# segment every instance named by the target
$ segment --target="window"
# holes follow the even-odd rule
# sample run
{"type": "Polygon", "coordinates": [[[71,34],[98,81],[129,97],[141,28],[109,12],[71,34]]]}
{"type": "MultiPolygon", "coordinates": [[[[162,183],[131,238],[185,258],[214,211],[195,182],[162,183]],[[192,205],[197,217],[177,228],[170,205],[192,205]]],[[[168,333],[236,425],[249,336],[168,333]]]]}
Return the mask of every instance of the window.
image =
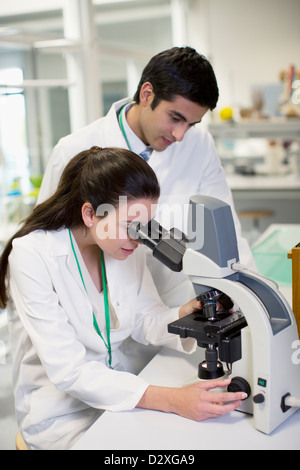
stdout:
{"type": "MultiPolygon", "coordinates": [[[[23,89],[5,86],[1,86],[0,91],[0,144],[1,158],[0,162],[1,180],[1,196],[3,197],[20,193],[26,194],[30,190],[29,177],[29,160],[26,130],[25,103],[23,89]]],[[[23,79],[23,74],[21,68],[0,69],[0,84],[10,85],[22,83],[23,79]]]]}

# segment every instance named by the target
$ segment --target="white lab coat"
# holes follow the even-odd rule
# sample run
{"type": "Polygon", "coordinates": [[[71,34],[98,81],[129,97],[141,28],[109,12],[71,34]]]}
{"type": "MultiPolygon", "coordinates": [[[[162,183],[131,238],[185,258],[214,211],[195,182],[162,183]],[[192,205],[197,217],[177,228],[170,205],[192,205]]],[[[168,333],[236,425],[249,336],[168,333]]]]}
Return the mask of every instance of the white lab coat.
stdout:
{"type": "MultiPolygon", "coordinates": [[[[146,266],[144,250],[140,246],[126,261],[117,261],[105,255],[105,259],[110,300],[117,319],[117,326],[112,322],[111,340],[114,371],[106,366],[106,348],[93,326],[91,302],[83,286],[71,246],[68,231],[63,229],[58,231],[37,231],[21,238],[15,239],[9,261],[9,290],[11,297],[8,310],[10,331],[14,358],[13,375],[17,420],[27,444],[32,448],[65,448],[65,436],[71,435],[71,442],[80,430],[86,430],[99,415],[94,410],[120,411],[134,408],[148,385],[143,379],[131,373],[120,370],[124,356],[119,349],[122,343],[131,335],[135,340],[144,344],[164,345],[190,353],[195,347],[194,340],[182,340],[176,335],[167,334],[167,324],[178,318],[178,308],[169,309],[161,302],[146,266]]],[[[104,332],[105,324],[100,320],[99,326],[104,332]]]]}
{"type": "MultiPolygon", "coordinates": [[[[159,219],[163,226],[168,229],[175,226],[186,233],[187,206],[190,196],[198,194],[215,197],[231,205],[237,233],[240,261],[253,269],[257,269],[247,241],[242,237],[240,223],[235,211],[231,193],[226,181],[225,175],[215,148],[212,137],[200,124],[192,128],[186,133],[182,142],[173,144],[162,152],[154,152],[148,162],[157,175],[161,188],[161,196],[159,201],[158,214],[159,219]],[[174,208],[177,214],[180,206],[180,215],[170,219],[170,207],[174,208]]],[[[55,147],[48,163],[39,196],[38,202],[45,200],[55,191],[62,171],[71,158],[81,151],[86,150],[93,146],[127,148],[126,142],[118,124],[117,113],[129,100],[125,99],[113,104],[107,115],[97,120],[72,134],[61,139],[55,147]]],[[[174,273],[160,264],[148,251],[147,263],[158,291],[165,303],[170,306],[181,305],[191,299],[194,294],[191,284],[182,273],[174,273]]]]}

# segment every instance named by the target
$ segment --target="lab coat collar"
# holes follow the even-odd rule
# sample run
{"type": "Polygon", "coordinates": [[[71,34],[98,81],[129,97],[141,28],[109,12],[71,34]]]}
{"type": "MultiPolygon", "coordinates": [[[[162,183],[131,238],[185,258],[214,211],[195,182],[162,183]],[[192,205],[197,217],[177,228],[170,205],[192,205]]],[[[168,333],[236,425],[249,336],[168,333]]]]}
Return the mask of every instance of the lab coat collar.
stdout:
{"type": "MultiPolygon", "coordinates": [[[[63,228],[56,231],[47,231],[47,245],[50,256],[55,257],[67,257],[67,265],[71,275],[75,279],[79,286],[81,290],[85,291],[78,269],[77,265],[76,260],[73,253],[68,230],[69,229],[63,228]]],[[[59,262],[59,260],[56,261],[59,262]]]]}
{"type": "Polygon", "coordinates": [[[69,255],[70,250],[71,248],[68,230],[69,229],[63,228],[59,230],[47,231],[47,244],[50,257],[51,256],[60,256],[69,255]]]}
{"type": "MultiPolygon", "coordinates": [[[[118,118],[120,110],[127,104],[129,104],[133,102],[131,98],[126,98],[121,100],[120,100],[112,105],[107,115],[107,118],[104,123],[105,127],[105,142],[106,146],[118,147],[123,148],[128,148],[128,145],[119,124],[119,118],[118,118]],[[116,132],[117,128],[120,131],[116,132]]],[[[133,152],[139,155],[143,152],[148,148],[139,138],[132,130],[129,126],[125,117],[124,121],[124,125],[125,131],[133,152]]],[[[150,158],[153,160],[153,156],[157,153],[154,150],[150,158]]]]}
{"type": "Polygon", "coordinates": [[[118,113],[125,104],[132,102],[132,99],[128,97],[123,99],[122,99],[112,104],[112,105],[108,114],[113,113],[117,118],[117,115],[118,113]]]}
{"type": "Polygon", "coordinates": [[[133,103],[131,101],[128,105],[126,110],[122,110],[124,130],[126,134],[128,140],[132,151],[136,153],[137,155],[141,155],[148,147],[144,143],[134,132],[129,125],[127,121],[126,115],[127,111],[131,107],[133,103]]]}
{"type": "Polygon", "coordinates": [[[123,106],[128,103],[131,102],[131,98],[125,98],[113,104],[110,109],[107,115],[107,119],[104,120],[104,130],[105,146],[110,147],[127,148],[127,144],[119,125],[118,117],[118,113],[123,106]]]}
{"type": "MultiPolygon", "coordinates": [[[[85,292],[72,249],[68,229],[64,228],[56,231],[47,231],[47,244],[49,255],[53,257],[67,257],[66,263],[71,274],[76,280],[80,288],[85,292]]],[[[113,279],[118,278],[120,269],[124,268],[128,261],[122,261],[116,260],[104,254],[107,281],[111,299],[112,301],[118,298],[120,287],[118,283],[113,282],[113,279]]],[[[128,277],[124,276],[124,281],[123,285],[125,286],[128,277]]]]}

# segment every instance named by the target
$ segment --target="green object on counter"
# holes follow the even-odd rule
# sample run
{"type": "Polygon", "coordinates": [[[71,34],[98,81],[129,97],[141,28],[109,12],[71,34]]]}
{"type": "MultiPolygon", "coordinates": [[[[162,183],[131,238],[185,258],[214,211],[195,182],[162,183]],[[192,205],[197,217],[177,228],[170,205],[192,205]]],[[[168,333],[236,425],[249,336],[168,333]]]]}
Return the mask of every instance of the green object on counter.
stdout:
{"type": "Polygon", "coordinates": [[[38,175],[33,175],[30,177],[30,181],[33,186],[33,188],[28,195],[28,196],[33,197],[37,199],[39,194],[39,192],[41,185],[43,177],[43,175],[42,175],[36,174],[38,175]]]}
{"type": "Polygon", "coordinates": [[[259,272],[264,275],[282,284],[292,284],[292,262],[287,258],[287,254],[300,240],[300,229],[295,227],[285,227],[276,229],[267,237],[251,249],[259,272]]]}
{"type": "Polygon", "coordinates": [[[43,175],[36,174],[38,175],[33,175],[30,177],[30,181],[34,187],[35,188],[40,188],[42,182],[43,176],[43,175]]]}

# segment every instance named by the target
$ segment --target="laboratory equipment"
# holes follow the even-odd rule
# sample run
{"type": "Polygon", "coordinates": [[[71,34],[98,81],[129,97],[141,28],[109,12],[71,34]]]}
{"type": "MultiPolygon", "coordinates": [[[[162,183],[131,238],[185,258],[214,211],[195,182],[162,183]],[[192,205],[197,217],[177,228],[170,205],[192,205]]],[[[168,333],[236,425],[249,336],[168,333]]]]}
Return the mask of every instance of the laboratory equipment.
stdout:
{"type": "Polygon", "coordinates": [[[199,379],[210,379],[227,375],[232,379],[228,391],[245,391],[249,397],[241,403],[240,411],[253,414],[255,428],[264,433],[269,434],[295,411],[300,404],[296,397],[300,395],[300,362],[295,350],[300,344],[294,315],[288,303],[279,290],[271,281],[255,273],[246,271],[246,267],[240,264],[234,223],[230,206],[217,199],[204,196],[194,196],[190,199],[187,236],[174,228],[170,232],[163,228],[153,219],[146,227],[134,222],[129,229],[129,235],[141,241],[153,251],[153,256],[173,270],[178,272],[182,269],[192,282],[197,297],[202,301],[203,309],[169,324],[168,329],[170,333],[179,335],[183,338],[191,337],[196,339],[198,346],[205,349],[205,360],[199,364],[198,373],[199,379]],[[231,312],[217,311],[217,303],[223,295],[231,312]],[[234,304],[233,312],[231,300],[234,304]]]}

